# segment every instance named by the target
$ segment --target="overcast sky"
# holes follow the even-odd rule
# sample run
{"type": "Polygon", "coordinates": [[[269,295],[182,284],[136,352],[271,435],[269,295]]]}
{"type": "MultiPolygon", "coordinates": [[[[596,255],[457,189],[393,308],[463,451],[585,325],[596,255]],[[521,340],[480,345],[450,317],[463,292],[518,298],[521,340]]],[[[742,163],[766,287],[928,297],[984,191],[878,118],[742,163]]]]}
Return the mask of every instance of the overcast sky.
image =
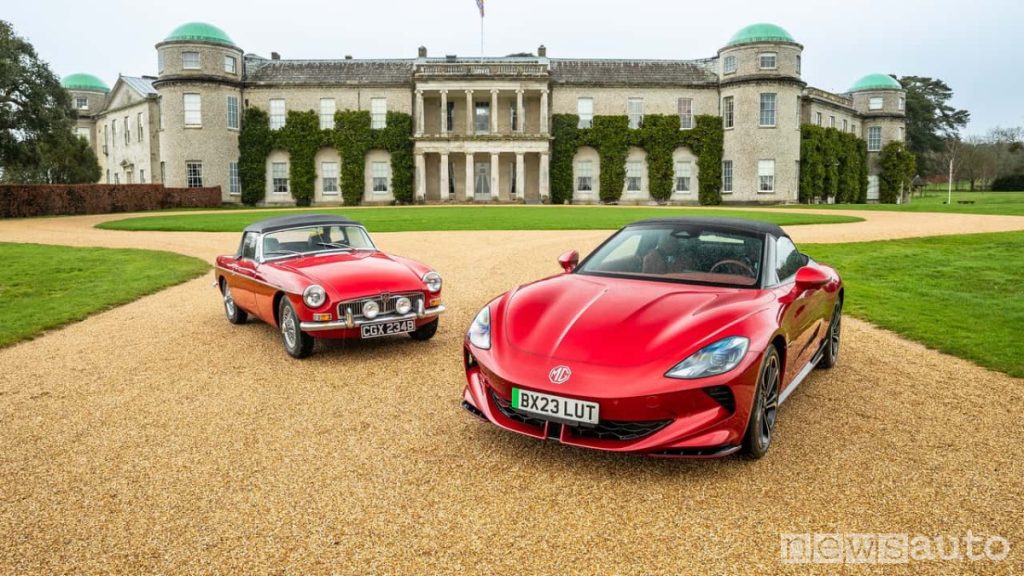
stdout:
{"type": "MultiPolygon", "coordinates": [[[[873,72],[934,76],[946,80],[955,91],[954,105],[971,111],[972,120],[967,133],[980,133],[998,125],[1024,125],[1024,72],[1019,63],[1023,0],[780,0],[770,1],[708,0],[486,0],[485,49],[488,56],[535,50],[540,43],[547,44],[550,57],[640,58],[687,59],[713,56],[735,31],[751,22],[768,21],[781,25],[805,46],[802,77],[813,86],[843,92],[860,76],[873,72]]],[[[106,0],[90,3],[65,0],[5,1],[0,17],[12,22],[18,34],[28,38],[59,76],[81,71],[96,74],[112,85],[119,73],[130,75],[156,74],[156,44],[181,22],[203,20],[223,28],[243,50],[266,56],[277,50],[284,58],[415,57],[417,46],[426,45],[432,54],[480,55],[480,22],[474,0],[250,0],[234,3],[192,0],[171,0],[157,4],[141,0],[106,0]]]]}

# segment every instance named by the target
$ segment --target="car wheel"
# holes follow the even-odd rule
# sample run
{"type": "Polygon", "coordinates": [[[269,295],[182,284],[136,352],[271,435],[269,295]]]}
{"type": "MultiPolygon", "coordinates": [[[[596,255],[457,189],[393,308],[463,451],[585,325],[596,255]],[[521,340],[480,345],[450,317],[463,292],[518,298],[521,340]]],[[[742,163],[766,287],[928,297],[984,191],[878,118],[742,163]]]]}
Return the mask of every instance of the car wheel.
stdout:
{"type": "Polygon", "coordinates": [[[829,327],[822,357],[816,367],[826,369],[832,368],[837,362],[840,347],[841,331],[841,323],[842,303],[840,301],[836,303],[831,321],[829,327]]]}
{"type": "Polygon", "coordinates": [[[307,358],[311,353],[314,346],[314,337],[301,331],[299,319],[287,297],[282,297],[279,312],[280,325],[279,324],[285,349],[293,358],[307,358]]]}
{"type": "Polygon", "coordinates": [[[778,354],[774,346],[769,346],[763,358],[759,378],[755,391],[748,425],[743,444],[743,451],[748,457],[756,459],[764,456],[770,446],[776,422],[778,407],[781,366],[778,354]]]}
{"type": "Polygon", "coordinates": [[[433,321],[418,328],[414,331],[409,333],[411,338],[418,341],[426,341],[432,338],[437,331],[439,324],[439,319],[432,320],[433,321]]]}
{"type": "Polygon", "coordinates": [[[238,307],[233,298],[230,287],[226,281],[221,281],[221,288],[225,314],[229,322],[236,325],[245,323],[248,317],[247,313],[238,307]]]}

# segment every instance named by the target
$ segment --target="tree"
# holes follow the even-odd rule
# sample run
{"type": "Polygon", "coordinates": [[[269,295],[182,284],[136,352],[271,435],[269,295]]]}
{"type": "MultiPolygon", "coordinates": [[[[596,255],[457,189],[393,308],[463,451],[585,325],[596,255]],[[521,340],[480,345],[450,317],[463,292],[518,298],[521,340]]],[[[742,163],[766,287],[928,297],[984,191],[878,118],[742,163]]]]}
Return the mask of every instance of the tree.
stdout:
{"type": "Polygon", "coordinates": [[[915,156],[907,150],[902,142],[894,141],[884,146],[879,156],[879,162],[881,169],[879,176],[879,203],[896,203],[900,201],[905,203],[909,198],[909,193],[916,169],[915,156]]]}
{"type": "Polygon", "coordinates": [[[0,20],[0,162],[4,180],[32,183],[73,181],[80,182],[94,182],[99,179],[99,168],[94,154],[84,150],[82,141],[73,133],[76,115],[72,106],[71,98],[47,63],[39,58],[31,44],[26,40],[16,35],[10,23],[0,20]]]}
{"type": "Polygon", "coordinates": [[[949,103],[953,96],[953,91],[944,81],[928,77],[914,76],[904,76],[897,79],[906,91],[906,105],[907,127],[906,135],[907,149],[917,156],[918,165],[925,166],[924,157],[931,152],[942,152],[948,139],[957,137],[960,129],[966,126],[970,118],[969,111],[953,108],[949,103]]]}

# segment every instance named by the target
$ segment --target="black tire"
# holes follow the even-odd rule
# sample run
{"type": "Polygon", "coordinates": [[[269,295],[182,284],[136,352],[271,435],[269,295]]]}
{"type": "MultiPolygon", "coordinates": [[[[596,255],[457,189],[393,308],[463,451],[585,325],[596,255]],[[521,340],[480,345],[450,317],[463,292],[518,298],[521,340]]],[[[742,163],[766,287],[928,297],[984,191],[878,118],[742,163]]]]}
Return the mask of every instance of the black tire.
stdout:
{"type": "Polygon", "coordinates": [[[300,321],[287,297],[281,297],[279,308],[279,327],[282,335],[282,339],[285,349],[290,356],[299,359],[308,357],[312,352],[315,343],[314,338],[300,329],[300,321]]]}
{"type": "Polygon", "coordinates": [[[236,325],[243,324],[247,321],[248,315],[244,310],[240,309],[234,301],[229,287],[227,281],[222,279],[220,284],[225,314],[229,322],[236,325]]]}
{"type": "Polygon", "coordinates": [[[437,331],[439,324],[439,319],[432,320],[433,321],[418,328],[414,331],[409,333],[410,337],[414,340],[421,341],[426,341],[432,338],[437,331]]]}
{"type": "Polygon", "coordinates": [[[837,300],[826,337],[826,341],[823,348],[823,354],[817,365],[818,368],[825,369],[831,369],[837,362],[840,348],[841,330],[842,302],[837,300]]]}
{"type": "Polygon", "coordinates": [[[757,459],[763,457],[770,447],[777,418],[779,398],[779,384],[781,376],[781,365],[777,351],[774,346],[770,345],[764,354],[751,408],[751,412],[743,443],[743,452],[748,458],[757,459]]]}

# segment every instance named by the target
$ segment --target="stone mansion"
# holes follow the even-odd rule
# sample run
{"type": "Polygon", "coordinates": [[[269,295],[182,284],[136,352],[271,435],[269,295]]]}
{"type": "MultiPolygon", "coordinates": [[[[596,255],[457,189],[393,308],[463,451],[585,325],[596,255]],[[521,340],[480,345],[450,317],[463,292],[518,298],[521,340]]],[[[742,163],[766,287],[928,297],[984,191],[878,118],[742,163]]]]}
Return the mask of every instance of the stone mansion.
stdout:
{"type": "MultiPolygon", "coordinates": [[[[641,126],[645,114],[678,115],[680,131],[693,128],[696,115],[720,116],[724,129],[721,188],[724,203],[777,203],[798,201],[801,123],[832,127],[866,139],[869,159],[869,199],[877,199],[877,154],[886,143],[905,138],[905,95],[899,83],[883,73],[864,76],[843,94],[810,87],[801,77],[802,46],[780,26],[756,23],[737,32],[713,57],[697,60],[550,59],[543,45],[534,54],[503,57],[431,57],[422,46],[414,59],[287,60],[272,52],[269,58],[244,53],[220,28],[200,22],[181,25],[156,46],[158,66],[156,76],[119,76],[112,89],[92,74],[74,74],[63,79],[79,112],[78,133],[93,144],[106,183],[162,183],[171,187],[221,186],[224,202],[240,202],[239,133],[243,109],[256,106],[268,112],[271,130],[284,126],[288,110],[317,111],[322,127],[332,127],[336,110],[369,111],[373,128],[383,128],[388,112],[408,113],[413,121],[414,199],[428,203],[485,201],[540,203],[549,200],[552,115],[577,114],[580,127],[588,127],[595,115],[626,115],[631,128],[641,126]]],[[[600,157],[595,149],[580,146],[573,161],[573,191],[562,191],[577,204],[599,201],[600,157]]],[[[364,204],[392,202],[390,153],[370,149],[365,158],[364,204]]],[[[316,154],[314,204],[341,204],[340,155],[326,147],[316,154]]],[[[675,151],[673,203],[696,203],[700,176],[694,151],[682,146],[675,151]]],[[[264,204],[291,204],[288,152],[275,150],[267,157],[264,204]]],[[[645,150],[631,147],[626,160],[622,202],[650,202],[645,150]]]]}

